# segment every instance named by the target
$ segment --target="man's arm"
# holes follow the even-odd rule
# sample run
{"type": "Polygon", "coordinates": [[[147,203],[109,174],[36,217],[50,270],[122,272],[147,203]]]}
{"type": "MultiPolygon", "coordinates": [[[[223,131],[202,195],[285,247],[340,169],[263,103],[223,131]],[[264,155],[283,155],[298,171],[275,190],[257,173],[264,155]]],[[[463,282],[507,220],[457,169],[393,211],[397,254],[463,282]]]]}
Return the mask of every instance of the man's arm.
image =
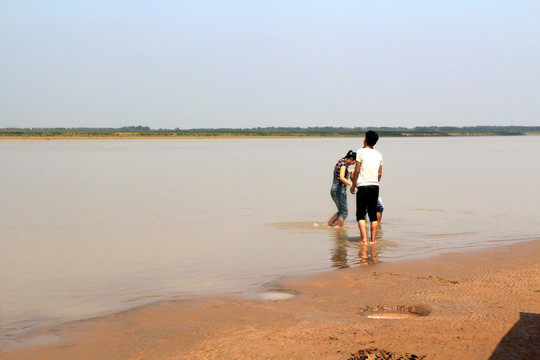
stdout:
{"type": "Polygon", "coordinates": [[[352,186],[350,187],[350,191],[353,195],[355,193],[356,189],[356,183],[359,175],[361,163],[362,162],[356,161],[356,164],[355,169],[351,177],[352,186]]]}
{"type": "Polygon", "coordinates": [[[382,176],[382,165],[379,166],[378,175],[378,180],[380,183],[380,180],[382,176]]]}

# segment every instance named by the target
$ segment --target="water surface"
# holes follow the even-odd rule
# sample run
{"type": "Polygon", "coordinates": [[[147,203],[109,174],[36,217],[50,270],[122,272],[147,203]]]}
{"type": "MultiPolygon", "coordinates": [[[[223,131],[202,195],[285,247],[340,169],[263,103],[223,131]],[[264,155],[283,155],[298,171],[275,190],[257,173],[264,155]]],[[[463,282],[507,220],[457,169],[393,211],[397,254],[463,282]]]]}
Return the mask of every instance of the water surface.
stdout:
{"type": "Polygon", "coordinates": [[[354,220],[354,197],[349,195],[350,217],[343,232],[320,227],[335,211],[329,192],[333,166],[350,149],[359,149],[362,138],[316,139],[22,141],[0,141],[0,229],[0,328],[4,336],[20,328],[105,314],[162,299],[229,293],[245,293],[279,277],[357,265],[419,258],[446,252],[457,252],[539,238],[540,233],[537,180],[540,176],[536,163],[540,155],[540,137],[382,138],[377,147],[385,156],[381,191],[386,209],[377,246],[365,250],[354,244],[359,235],[354,220]]]}

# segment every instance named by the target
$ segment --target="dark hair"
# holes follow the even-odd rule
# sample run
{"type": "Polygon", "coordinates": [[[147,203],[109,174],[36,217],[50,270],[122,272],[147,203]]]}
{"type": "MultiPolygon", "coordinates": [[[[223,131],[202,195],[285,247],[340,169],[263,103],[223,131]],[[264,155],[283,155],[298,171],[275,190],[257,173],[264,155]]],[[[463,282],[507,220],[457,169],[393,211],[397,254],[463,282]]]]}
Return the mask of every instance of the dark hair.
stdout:
{"type": "Polygon", "coordinates": [[[368,146],[373,147],[377,142],[379,138],[378,134],[374,131],[371,130],[367,131],[365,135],[366,143],[368,146]]]}
{"type": "Polygon", "coordinates": [[[348,158],[356,160],[356,152],[352,151],[354,150],[349,150],[345,157],[343,158],[347,159],[348,158]]]}

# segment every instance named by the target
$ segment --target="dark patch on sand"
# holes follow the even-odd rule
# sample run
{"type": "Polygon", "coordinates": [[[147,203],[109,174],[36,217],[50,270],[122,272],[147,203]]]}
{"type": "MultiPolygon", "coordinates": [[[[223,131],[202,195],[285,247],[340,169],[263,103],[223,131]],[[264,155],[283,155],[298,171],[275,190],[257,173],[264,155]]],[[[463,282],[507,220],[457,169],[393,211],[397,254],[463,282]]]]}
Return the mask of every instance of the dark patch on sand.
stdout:
{"type": "Polygon", "coordinates": [[[423,304],[418,304],[414,305],[398,305],[386,306],[382,305],[370,306],[370,305],[359,308],[360,313],[375,312],[399,312],[412,314],[422,316],[427,316],[431,314],[432,310],[431,306],[423,304]]]}
{"type": "Polygon", "coordinates": [[[370,360],[379,359],[404,360],[408,360],[425,359],[425,356],[418,355],[405,353],[406,354],[399,354],[381,349],[374,348],[370,349],[364,349],[360,350],[355,354],[351,354],[351,357],[347,360],[370,360]]]}

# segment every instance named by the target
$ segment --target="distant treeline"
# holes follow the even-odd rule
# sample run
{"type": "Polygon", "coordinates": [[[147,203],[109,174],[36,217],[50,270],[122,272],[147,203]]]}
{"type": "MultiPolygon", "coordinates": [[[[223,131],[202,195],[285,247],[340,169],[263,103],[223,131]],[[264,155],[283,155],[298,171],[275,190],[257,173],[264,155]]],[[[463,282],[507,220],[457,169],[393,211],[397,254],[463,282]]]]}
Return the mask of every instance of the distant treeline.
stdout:
{"type": "Polygon", "coordinates": [[[294,127],[264,127],[237,129],[239,128],[195,129],[152,129],[147,126],[130,126],[117,128],[10,128],[0,129],[0,138],[19,137],[25,138],[54,137],[74,138],[115,137],[143,138],[158,137],[284,137],[343,137],[360,136],[369,129],[377,131],[382,136],[447,136],[514,135],[540,135],[540,126],[500,126],[440,127],[436,126],[408,128],[402,127],[357,127],[353,128],[339,127],[310,127],[306,128],[294,127]]]}

